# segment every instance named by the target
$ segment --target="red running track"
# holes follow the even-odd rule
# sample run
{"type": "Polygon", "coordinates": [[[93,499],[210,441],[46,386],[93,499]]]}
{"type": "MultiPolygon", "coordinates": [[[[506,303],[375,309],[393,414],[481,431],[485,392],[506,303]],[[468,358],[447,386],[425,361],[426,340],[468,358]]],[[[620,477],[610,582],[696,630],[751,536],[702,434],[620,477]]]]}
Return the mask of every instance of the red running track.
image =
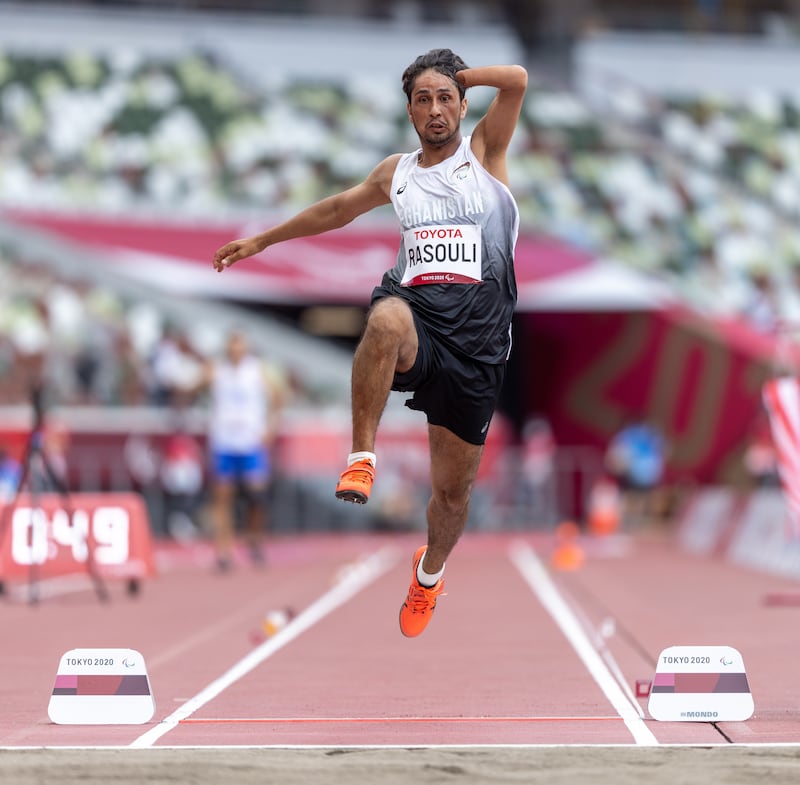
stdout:
{"type": "Polygon", "coordinates": [[[318,535],[274,540],[267,568],[256,570],[243,561],[231,575],[213,574],[207,549],[161,548],[161,573],[132,598],[114,585],[110,602],[100,603],[90,590],[46,596],[36,607],[12,598],[2,603],[3,712],[0,716],[0,747],[263,745],[381,746],[591,744],[658,745],[800,742],[800,683],[793,664],[798,608],[770,606],[763,601],[769,593],[797,591],[796,583],[684,553],[663,535],[583,541],[586,561],[578,571],[557,571],[549,565],[552,543],[547,536],[524,534],[466,534],[447,565],[446,590],[429,629],[418,639],[404,639],[398,631],[397,614],[410,579],[410,560],[420,536],[318,535]],[[731,645],[743,654],[756,709],[750,721],[735,723],[656,722],[647,715],[647,699],[634,697],[635,681],[652,679],[658,654],[669,645],[731,645]],[[51,724],[46,712],[58,662],[64,651],[81,647],[130,647],[144,654],[157,707],[153,723],[133,726],[72,726],[51,724]],[[252,636],[269,610],[290,607],[299,615],[266,643],[253,644],[252,636]],[[583,649],[563,629],[576,621],[583,649]]]}

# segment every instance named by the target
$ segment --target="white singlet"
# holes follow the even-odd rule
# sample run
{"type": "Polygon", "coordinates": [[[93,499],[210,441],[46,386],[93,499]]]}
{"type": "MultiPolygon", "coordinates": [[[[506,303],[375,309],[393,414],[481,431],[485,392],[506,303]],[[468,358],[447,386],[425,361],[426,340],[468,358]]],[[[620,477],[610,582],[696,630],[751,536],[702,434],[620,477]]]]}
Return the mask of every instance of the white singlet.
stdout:
{"type": "Polygon", "coordinates": [[[519,212],[510,190],[483,167],[471,150],[471,137],[464,137],[455,153],[437,165],[426,167],[419,166],[420,150],[401,156],[394,173],[390,196],[401,226],[401,241],[396,265],[388,271],[373,296],[395,295],[412,303],[415,314],[451,348],[478,361],[493,363],[504,363],[510,350],[510,325],[517,294],[513,260],[519,225],[519,212]]]}
{"type": "Polygon", "coordinates": [[[268,403],[264,381],[264,371],[261,361],[253,356],[246,356],[236,366],[226,360],[215,363],[211,388],[211,398],[209,438],[212,449],[216,452],[235,454],[249,454],[262,448],[267,425],[268,403]]]}

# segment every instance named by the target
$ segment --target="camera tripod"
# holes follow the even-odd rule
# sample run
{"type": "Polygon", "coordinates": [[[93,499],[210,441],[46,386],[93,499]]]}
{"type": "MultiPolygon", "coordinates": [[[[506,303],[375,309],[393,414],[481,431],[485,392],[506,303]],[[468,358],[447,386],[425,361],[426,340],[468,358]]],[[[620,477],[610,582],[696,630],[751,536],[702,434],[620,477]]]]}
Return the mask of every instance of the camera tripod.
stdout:
{"type": "MultiPolygon", "coordinates": [[[[0,519],[0,535],[4,534],[10,524],[27,485],[30,503],[31,517],[41,508],[41,493],[53,489],[60,494],[63,506],[68,516],[72,519],[72,507],[67,480],[56,471],[45,448],[44,441],[44,428],[45,424],[43,390],[41,385],[34,385],[31,390],[30,401],[33,412],[33,422],[24,453],[19,480],[12,500],[2,508],[0,519]]],[[[94,558],[94,544],[91,536],[88,532],[85,539],[86,553],[86,567],[99,601],[107,601],[109,596],[104,582],[97,570],[94,558]]],[[[28,588],[29,604],[37,604],[40,599],[40,566],[35,558],[31,558],[29,563],[28,588]]],[[[6,592],[0,575],[0,595],[6,592]]]]}

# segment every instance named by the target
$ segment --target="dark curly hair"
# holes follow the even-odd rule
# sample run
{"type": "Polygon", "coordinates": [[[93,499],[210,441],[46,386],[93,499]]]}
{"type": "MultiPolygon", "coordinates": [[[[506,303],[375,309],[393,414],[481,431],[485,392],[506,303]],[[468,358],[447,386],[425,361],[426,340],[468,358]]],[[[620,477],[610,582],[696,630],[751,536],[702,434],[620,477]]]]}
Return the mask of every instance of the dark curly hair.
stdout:
{"type": "Polygon", "coordinates": [[[446,48],[432,50],[416,58],[414,62],[406,68],[402,76],[402,82],[403,90],[410,102],[415,79],[424,71],[432,69],[452,79],[458,89],[460,100],[464,98],[466,91],[466,87],[455,79],[456,72],[468,68],[465,62],[451,50],[446,48]]]}

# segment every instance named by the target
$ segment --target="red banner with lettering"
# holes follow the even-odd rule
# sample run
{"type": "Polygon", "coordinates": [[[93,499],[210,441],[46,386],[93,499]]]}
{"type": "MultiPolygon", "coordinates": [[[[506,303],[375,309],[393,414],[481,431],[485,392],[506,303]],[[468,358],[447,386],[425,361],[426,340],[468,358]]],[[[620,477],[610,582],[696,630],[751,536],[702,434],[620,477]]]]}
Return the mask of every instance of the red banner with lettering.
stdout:
{"type": "Polygon", "coordinates": [[[142,498],[135,493],[74,493],[66,497],[56,494],[43,494],[34,500],[29,494],[22,494],[13,505],[0,506],[0,581],[27,581],[34,577],[38,580],[75,573],[93,574],[102,578],[138,579],[155,574],[154,553],[148,516],[142,498]]]}
{"type": "Polygon", "coordinates": [[[668,481],[714,482],[736,481],[745,478],[743,457],[763,413],[761,397],[762,383],[773,374],[775,338],[758,334],[741,323],[710,322],[679,311],[663,312],[587,313],[549,313],[525,314],[516,335],[516,352],[524,358],[519,371],[519,393],[529,413],[538,413],[548,418],[560,446],[591,445],[603,450],[622,425],[635,418],[656,424],[669,443],[668,481]]]}

